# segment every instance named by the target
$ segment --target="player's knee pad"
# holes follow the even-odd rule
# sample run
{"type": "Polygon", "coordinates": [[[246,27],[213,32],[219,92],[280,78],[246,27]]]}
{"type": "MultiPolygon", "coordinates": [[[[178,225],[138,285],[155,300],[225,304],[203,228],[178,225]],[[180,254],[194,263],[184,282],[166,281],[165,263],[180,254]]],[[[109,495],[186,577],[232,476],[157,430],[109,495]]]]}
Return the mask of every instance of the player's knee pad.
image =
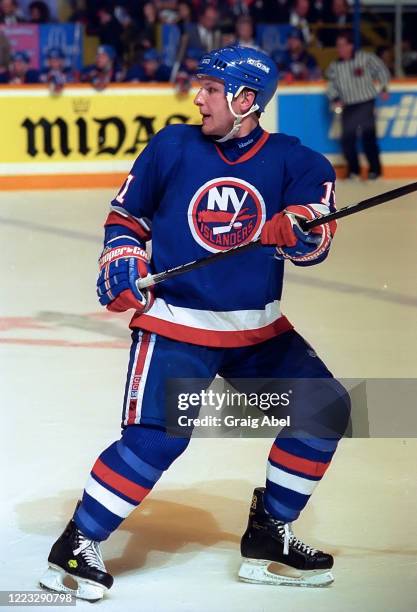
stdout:
{"type": "Polygon", "coordinates": [[[123,431],[122,438],[123,444],[142,460],[160,470],[166,470],[173,462],[177,458],[184,452],[189,443],[190,439],[170,436],[164,429],[152,426],[142,425],[130,425],[123,431]]]}

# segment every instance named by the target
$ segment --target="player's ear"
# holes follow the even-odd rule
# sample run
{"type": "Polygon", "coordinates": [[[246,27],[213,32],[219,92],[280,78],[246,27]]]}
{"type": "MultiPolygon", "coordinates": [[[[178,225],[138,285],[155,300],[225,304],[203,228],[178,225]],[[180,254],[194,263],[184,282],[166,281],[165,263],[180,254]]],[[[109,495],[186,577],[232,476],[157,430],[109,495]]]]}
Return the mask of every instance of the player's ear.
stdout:
{"type": "Polygon", "coordinates": [[[255,95],[256,95],[254,91],[248,89],[244,89],[241,93],[239,97],[239,101],[241,106],[242,114],[243,114],[249,110],[254,103],[255,99],[255,95]]]}

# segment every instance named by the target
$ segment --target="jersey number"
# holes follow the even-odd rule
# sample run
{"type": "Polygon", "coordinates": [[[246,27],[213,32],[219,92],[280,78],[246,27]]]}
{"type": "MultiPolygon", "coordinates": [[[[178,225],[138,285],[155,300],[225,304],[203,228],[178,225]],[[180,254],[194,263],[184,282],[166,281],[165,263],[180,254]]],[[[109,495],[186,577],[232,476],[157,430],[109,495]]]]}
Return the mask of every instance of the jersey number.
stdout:
{"type": "Polygon", "coordinates": [[[123,204],[127,192],[130,184],[134,177],[134,175],[130,174],[129,174],[124,184],[115,199],[120,203],[123,204]]]}
{"type": "Polygon", "coordinates": [[[321,203],[326,205],[329,206],[333,204],[334,206],[335,204],[335,198],[334,183],[329,181],[328,182],[324,182],[323,185],[325,189],[325,193],[323,197],[321,199],[321,203]]]}

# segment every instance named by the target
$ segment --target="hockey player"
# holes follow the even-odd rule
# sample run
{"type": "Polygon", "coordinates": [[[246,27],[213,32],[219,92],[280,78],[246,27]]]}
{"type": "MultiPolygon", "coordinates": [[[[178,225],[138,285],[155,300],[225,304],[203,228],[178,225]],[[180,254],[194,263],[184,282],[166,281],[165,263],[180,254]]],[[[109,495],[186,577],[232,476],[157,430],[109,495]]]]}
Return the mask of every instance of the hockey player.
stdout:
{"type": "Polygon", "coordinates": [[[131,326],[133,332],[124,401],[122,437],[102,452],[93,467],[82,497],[66,529],[53,546],[48,559],[50,566],[40,583],[56,591],[68,590],[61,581],[69,573],[78,582],[77,597],[97,601],[114,580],[104,567],[99,546],[141,502],[163,474],[188,445],[189,437],[173,437],[166,431],[165,384],[168,378],[213,378],[218,374],[227,378],[303,378],[303,401],[290,413],[295,425],[279,433],[269,453],[266,486],[255,488],[247,529],[240,543],[243,561],[239,574],[241,580],[320,587],[331,582],[332,556],[306,545],[293,534],[290,524],[299,516],[330,463],[349,418],[349,398],[314,351],[279,311],[285,259],[301,267],[316,264],[326,259],[336,226],[330,223],[305,234],[297,223],[300,218],[312,219],[334,208],[334,170],[323,156],[301,145],[298,139],[281,134],[269,134],[259,126],[259,117],[275,93],[278,77],[275,65],[263,52],[232,45],[203,55],[198,70],[200,88],[195,98],[203,125],[172,125],[160,131],[140,155],[112,204],[106,223],[97,289],[100,303],[115,312],[134,310],[131,326]],[[146,275],[259,238],[265,247],[188,273],[141,292],[136,283],[146,275]],[[296,574],[275,574],[267,569],[270,562],[280,562],[296,574]],[[144,245],[152,236],[152,261],[148,260],[144,245]]]}

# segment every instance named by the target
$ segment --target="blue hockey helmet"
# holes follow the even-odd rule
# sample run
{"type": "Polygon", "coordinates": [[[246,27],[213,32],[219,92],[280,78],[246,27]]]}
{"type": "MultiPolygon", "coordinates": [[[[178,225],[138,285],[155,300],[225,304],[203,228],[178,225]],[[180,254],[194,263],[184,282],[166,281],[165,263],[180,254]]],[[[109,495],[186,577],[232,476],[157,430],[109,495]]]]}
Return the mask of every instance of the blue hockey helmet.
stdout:
{"type": "Polygon", "coordinates": [[[245,87],[257,91],[254,105],[250,112],[257,110],[262,112],[275,93],[278,82],[278,71],[276,65],[270,57],[263,52],[247,47],[233,45],[214,50],[202,56],[197,69],[197,76],[201,77],[205,76],[219,79],[224,81],[226,97],[234,99],[245,87]]]}

